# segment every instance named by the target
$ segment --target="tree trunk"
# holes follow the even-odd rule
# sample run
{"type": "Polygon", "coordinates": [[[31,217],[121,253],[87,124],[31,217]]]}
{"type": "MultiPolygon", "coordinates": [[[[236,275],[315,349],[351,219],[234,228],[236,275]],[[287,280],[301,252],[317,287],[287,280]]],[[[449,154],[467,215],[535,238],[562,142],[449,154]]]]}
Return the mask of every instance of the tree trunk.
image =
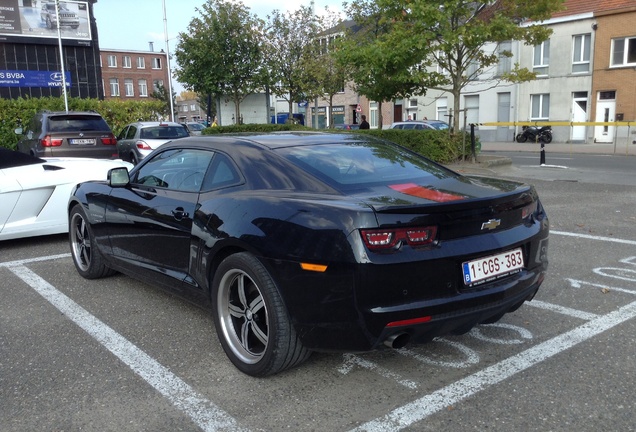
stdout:
{"type": "Polygon", "coordinates": [[[383,125],[382,106],[382,101],[379,101],[378,104],[378,129],[383,129],[383,125]]]}

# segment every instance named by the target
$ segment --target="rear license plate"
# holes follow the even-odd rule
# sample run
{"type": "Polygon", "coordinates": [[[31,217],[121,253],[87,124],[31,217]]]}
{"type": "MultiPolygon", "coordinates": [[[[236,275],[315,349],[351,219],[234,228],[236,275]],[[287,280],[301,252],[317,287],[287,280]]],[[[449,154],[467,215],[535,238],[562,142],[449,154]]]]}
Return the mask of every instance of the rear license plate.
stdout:
{"type": "Polygon", "coordinates": [[[95,139],[69,139],[69,143],[73,145],[95,145],[96,143],[95,139]]]}
{"type": "Polygon", "coordinates": [[[515,273],[524,267],[524,263],[523,254],[520,248],[499,254],[481,258],[463,263],[463,277],[465,285],[472,285],[481,282],[485,282],[515,273]]]}

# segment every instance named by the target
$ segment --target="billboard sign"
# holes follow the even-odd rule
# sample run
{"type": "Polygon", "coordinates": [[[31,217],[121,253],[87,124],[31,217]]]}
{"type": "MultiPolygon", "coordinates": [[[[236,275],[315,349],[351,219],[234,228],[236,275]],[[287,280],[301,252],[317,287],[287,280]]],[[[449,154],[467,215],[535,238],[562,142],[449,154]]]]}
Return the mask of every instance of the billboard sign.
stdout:
{"type": "Polygon", "coordinates": [[[29,38],[50,39],[53,43],[58,37],[58,23],[60,31],[60,35],[63,40],[86,41],[91,42],[91,34],[88,1],[59,1],[59,11],[56,11],[55,1],[39,0],[24,1],[20,0],[3,0],[0,4],[0,41],[7,41],[18,38],[22,40],[29,38]],[[24,7],[18,3],[25,3],[24,7]]]}
{"type": "MultiPolygon", "coordinates": [[[[0,70],[0,87],[63,87],[62,73],[58,71],[34,71],[12,70],[0,70]]],[[[67,88],[71,86],[71,76],[70,72],[65,72],[65,79],[67,88]]]]}

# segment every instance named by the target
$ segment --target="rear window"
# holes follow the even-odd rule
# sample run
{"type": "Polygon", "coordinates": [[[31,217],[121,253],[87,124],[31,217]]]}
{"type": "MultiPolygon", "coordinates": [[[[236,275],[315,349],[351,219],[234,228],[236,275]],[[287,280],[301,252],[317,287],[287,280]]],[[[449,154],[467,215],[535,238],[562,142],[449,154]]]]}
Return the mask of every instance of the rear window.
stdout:
{"type": "Polygon", "coordinates": [[[343,189],[353,189],[370,186],[395,184],[397,182],[413,182],[434,176],[440,178],[454,175],[449,171],[425,158],[398,146],[389,144],[368,142],[353,144],[331,144],[312,146],[284,147],[276,150],[284,157],[296,165],[333,185],[343,189]]]}
{"type": "Polygon", "coordinates": [[[92,115],[82,116],[72,115],[74,116],[62,115],[54,116],[48,118],[48,132],[63,132],[88,131],[111,132],[110,128],[102,117],[92,115]]]}
{"type": "Polygon", "coordinates": [[[156,126],[154,127],[149,127],[143,128],[140,132],[140,138],[145,139],[169,139],[180,138],[189,136],[187,130],[182,126],[156,126]]]}

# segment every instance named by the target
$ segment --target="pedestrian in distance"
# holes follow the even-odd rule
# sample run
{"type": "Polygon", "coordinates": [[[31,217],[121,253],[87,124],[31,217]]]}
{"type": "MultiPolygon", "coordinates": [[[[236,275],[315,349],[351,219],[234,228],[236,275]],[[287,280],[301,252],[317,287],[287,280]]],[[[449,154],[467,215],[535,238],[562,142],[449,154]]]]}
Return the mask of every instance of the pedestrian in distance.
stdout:
{"type": "Polygon", "coordinates": [[[362,120],[360,124],[359,129],[370,129],[370,125],[366,119],[366,117],[367,116],[363,115],[361,117],[362,120]]]}

